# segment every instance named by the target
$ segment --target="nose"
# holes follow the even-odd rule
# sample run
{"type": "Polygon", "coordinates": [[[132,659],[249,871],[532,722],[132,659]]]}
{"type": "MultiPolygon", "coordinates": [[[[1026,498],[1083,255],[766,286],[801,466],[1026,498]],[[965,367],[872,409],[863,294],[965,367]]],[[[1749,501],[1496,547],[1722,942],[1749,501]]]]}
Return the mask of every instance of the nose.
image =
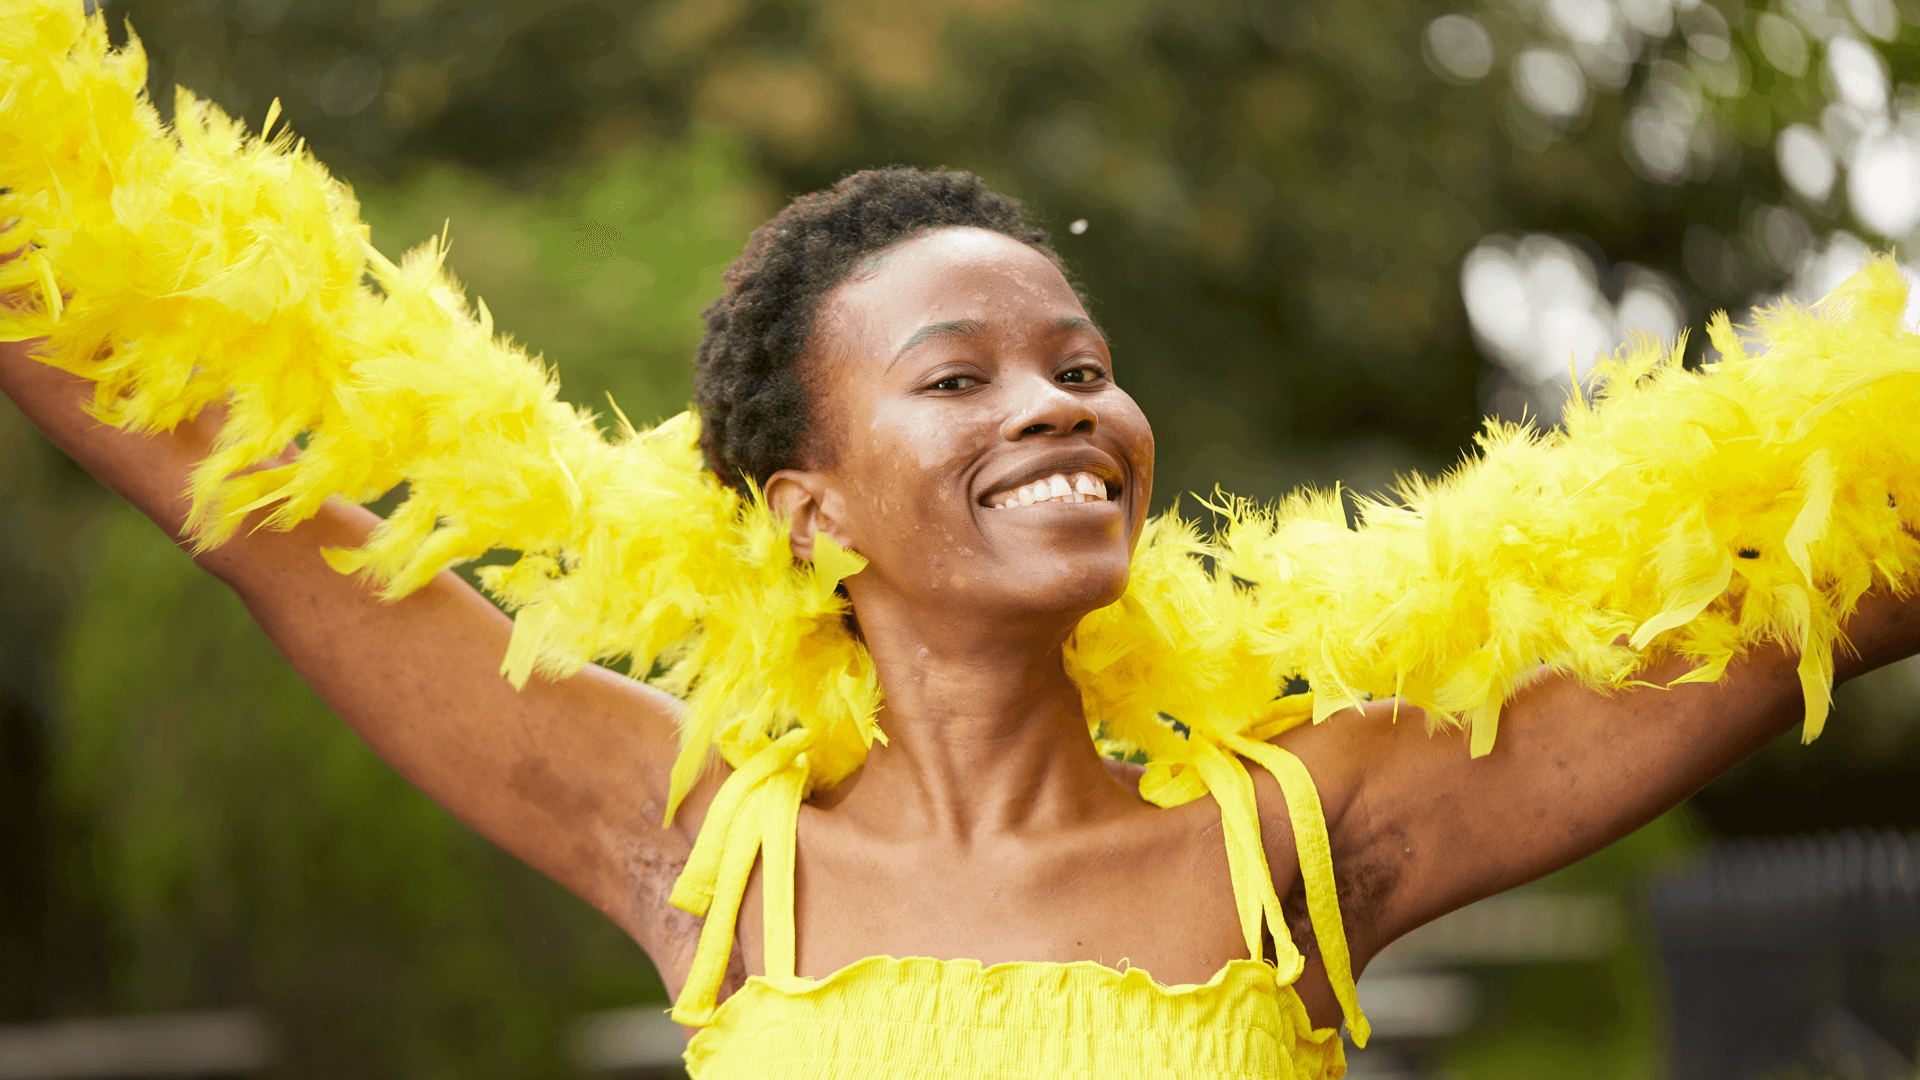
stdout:
{"type": "Polygon", "coordinates": [[[1098,428],[1098,417],[1084,394],[1076,393],[1046,378],[1039,378],[1037,389],[1022,399],[1019,406],[1003,423],[1003,437],[1010,441],[1033,435],[1091,434],[1098,428]]]}

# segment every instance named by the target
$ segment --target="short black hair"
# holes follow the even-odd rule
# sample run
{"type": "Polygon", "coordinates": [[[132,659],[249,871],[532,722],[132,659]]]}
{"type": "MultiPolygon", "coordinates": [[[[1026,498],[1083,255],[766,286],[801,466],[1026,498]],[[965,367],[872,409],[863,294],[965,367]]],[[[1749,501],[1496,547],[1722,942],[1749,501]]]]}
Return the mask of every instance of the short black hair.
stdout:
{"type": "Polygon", "coordinates": [[[695,358],[695,397],[702,421],[701,444],[708,465],[723,482],[743,491],[749,481],[759,486],[780,469],[826,464],[804,453],[814,415],[801,366],[822,297],[873,254],[925,232],[946,227],[973,227],[999,232],[1037,250],[1066,272],[1044,229],[1025,222],[1019,201],[992,191],[969,172],[891,167],[849,173],[831,188],[801,196],[755,232],[724,276],[726,291],[703,311],[706,329],[695,358]]]}

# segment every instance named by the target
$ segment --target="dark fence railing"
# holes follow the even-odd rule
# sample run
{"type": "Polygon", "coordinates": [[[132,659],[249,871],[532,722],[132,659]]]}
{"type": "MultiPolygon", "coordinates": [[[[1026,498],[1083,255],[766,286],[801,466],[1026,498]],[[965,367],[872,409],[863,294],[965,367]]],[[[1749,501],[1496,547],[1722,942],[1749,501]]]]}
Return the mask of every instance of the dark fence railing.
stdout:
{"type": "Polygon", "coordinates": [[[1920,1039],[1920,834],[1849,832],[1837,834],[1729,842],[1655,880],[1648,895],[1669,979],[1672,1025],[1671,1076],[1688,1080],[1752,1080],[1780,1076],[1831,1075],[1856,1080],[1907,1080],[1915,1076],[1916,1041],[1920,1039]]]}

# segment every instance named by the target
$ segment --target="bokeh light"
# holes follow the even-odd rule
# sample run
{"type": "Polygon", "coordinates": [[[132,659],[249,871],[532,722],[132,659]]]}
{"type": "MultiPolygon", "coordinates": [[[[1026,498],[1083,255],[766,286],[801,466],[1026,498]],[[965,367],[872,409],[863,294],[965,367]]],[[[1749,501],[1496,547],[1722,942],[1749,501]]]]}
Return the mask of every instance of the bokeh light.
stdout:
{"type": "Polygon", "coordinates": [[[1537,115],[1553,121],[1564,122],[1580,116],[1587,106],[1587,86],[1583,72],[1577,62],[1565,53],[1553,48],[1536,46],[1523,51],[1513,60],[1512,75],[1514,84],[1522,99],[1537,115]]]}
{"type": "Polygon", "coordinates": [[[1827,43],[1826,69],[1832,89],[1840,102],[1862,113],[1874,113],[1886,108],[1889,92],[1889,78],[1884,61],[1873,48],[1853,38],[1838,36],[1827,43]]]}
{"type": "Polygon", "coordinates": [[[1476,341],[1526,395],[1514,402],[1549,420],[1557,418],[1559,404],[1576,378],[1638,334],[1671,345],[1683,324],[1684,309],[1677,286],[1668,277],[1648,268],[1625,264],[1606,272],[1585,249],[1566,239],[1539,232],[1516,237],[1490,236],[1475,247],[1462,264],[1461,289],[1476,341]]]}
{"type": "Polygon", "coordinates": [[[1428,25],[1424,37],[1425,54],[1434,72],[1451,81],[1472,82],[1485,77],[1490,71],[1494,56],[1492,43],[1482,25],[1470,16],[1452,14],[1438,17],[1428,25]]]}
{"type": "Polygon", "coordinates": [[[1781,174],[1791,188],[1810,203],[1817,204],[1824,202],[1832,188],[1838,171],[1833,153],[1817,131],[1805,124],[1793,124],[1782,130],[1776,139],[1776,153],[1781,174]]]}
{"type": "Polygon", "coordinates": [[[1906,237],[1920,222],[1920,146],[1911,138],[1898,133],[1863,139],[1856,149],[1848,177],[1848,194],[1852,207],[1863,224],[1884,237],[1906,237]]]}
{"type": "Polygon", "coordinates": [[[1894,0],[1778,0],[1772,3],[1702,0],[1478,0],[1445,19],[1472,19],[1495,45],[1494,70],[1504,61],[1513,95],[1543,124],[1516,125],[1515,140],[1535,154],[1556,142],[1588,139],[1584,122],[1618,92],[1623,109],[1617,130],[1624,163],[1645,180],[1677,188],[1705,187],[1766,161],[1774,174],[1721,211],[1684,222],[1675,231],[1670,266],[1683,273],[1633,291],[1622,271],[1608,271],[1601,248],[1503,231],[1485,238],[1461,264],[1462,297],[1476,341],[1496,373],[1482,399],[1508,415],[1517,402],[1536,417],[1554,413],[1547,389],[1620,342],[1630,323],[1664,334],[1698,319],[1708,307],[1727,306],[1735,315],[1783,296],[1813,300],[1854,272],[1870,253],[1920,242],[1920,86],[1910,85],[1917,9],[1904,9],[1894,0]]]}
{"type": "Polygon", "coordinates": [[[1805,37],[1796,25],[1784,16],[1771,12],[1761,12],[1756,17],[1755,30],[1758,43],[1764,57],[1779,71],[1796,78],[1805,73],[1809,57],[1808,45],[1805,37]]]}

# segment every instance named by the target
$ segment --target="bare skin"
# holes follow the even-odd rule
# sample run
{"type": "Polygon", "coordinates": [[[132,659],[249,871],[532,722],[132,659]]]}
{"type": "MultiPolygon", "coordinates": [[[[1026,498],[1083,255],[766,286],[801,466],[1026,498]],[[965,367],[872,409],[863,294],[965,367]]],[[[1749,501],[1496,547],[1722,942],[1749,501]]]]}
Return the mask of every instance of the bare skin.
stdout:
{"type": "MultiPolygon", "coordinates": [[[[1133,964],[1165,983],[1202,982],[1242,953],[1216,808],[1209,799],[1164,811],[1139,800],[1130,773],[1097,757],[1059,656],[1077,619],[1118,596],[1151,493],[1153,437],[1140,410],[1113,381],[1109,350],[1061,275],[1039,254],[997,233],[950,228],[901,243],[827,296],[808,363],[830,439],[814,467],[777,473],[767,496],[792,519],[800,558],[822,530],[871,561],[847,585],[884,688],[886,744],[855,777],[802,808],[797,873],[798,972],[819,977],[868,954],[1133,964]],[[1099,472],[1116,497],[1096,502],[995,508],[1002,491],[1060,470],[1099,472]]],[[[700,924],[665,903],[721,776],[709,775],[670,829],[659,826],[674,748],[675,699],[599,668],[514,692],[496,672],[510,626],[452,574],[391,605],[325,567],[318,548],[359,542],[375,521],[365,510],[336,504],[287,533],[244,533],[198,560],[236,592],[299,671],[380,755],[455,815],[606,912],[651,954],[674,993],[684,981],[700,924]]],[[[1279,737],[1312,771],[1325,806],[1356,970],[1394,938],[1442,913],[1565,866],[1639,827],[1792,725],[1802,708],[1791,656],[1769,647],[1731,666],[1721,683],[1603,695],[1543,676],[1508,704],[1493,754],[1472,760],[1458,735],[1429,736],[1419,711],[1382,702],[1279,737]]],[[[0,345],[0,386],[65,452],[179,538],[186,470],[206,452],[217,416],[151,438],[105,429],[81,412],[90,386],[29,359],[27,345],[0,345]]],[[[1873,594],[1851,619],[1842,679],[1920,651],[1920,603],[1873,594]]],[[[1295,892],[1299,866],[1279,786],[1255,770],[1270,865],[1282,896],[1295,892]]],[[[762,970],[757,878],[738,921],[740,976],[762,970]]],[[[1340,1012],[1316,958],[1299,985],[1315,1025],[1337,1025],[1340,1012]]]]}

